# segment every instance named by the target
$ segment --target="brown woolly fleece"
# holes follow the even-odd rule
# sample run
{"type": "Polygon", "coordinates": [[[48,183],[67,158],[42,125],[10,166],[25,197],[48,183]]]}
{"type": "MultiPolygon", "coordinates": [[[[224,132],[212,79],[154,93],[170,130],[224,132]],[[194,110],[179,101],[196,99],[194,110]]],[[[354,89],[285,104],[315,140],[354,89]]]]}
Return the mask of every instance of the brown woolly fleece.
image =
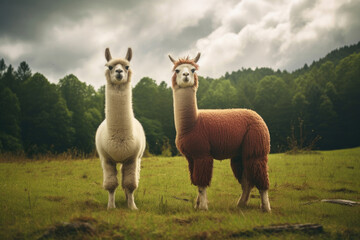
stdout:
{"type": "MultiPolygon", "coordinates": [[[[173,88],[175,124],[177,133],[176,138],[176,145],[178,149],[187,159],[189,163],[189,169],[192,183],[197,186],[209,186],[212,178],[213,159],[221,160],[231,158],[231,165],[234,175],[238,180],[241,183],[243,177],[260,190],[267,190],[269,187],[268,170],[267,163],[270,150],[270,136],[267,126],[262,118],[255,111],[245,109],[205,110],[198,110],[197,105],[196,94],[198,83],[197,77],[195,74],[195,85],[192,87],[181,88],[176,83],[176,73],[172,78],[173,88]]],[[[197,67],[196,65],[187,59],[186,63],[190,63],[197,67]]]]}

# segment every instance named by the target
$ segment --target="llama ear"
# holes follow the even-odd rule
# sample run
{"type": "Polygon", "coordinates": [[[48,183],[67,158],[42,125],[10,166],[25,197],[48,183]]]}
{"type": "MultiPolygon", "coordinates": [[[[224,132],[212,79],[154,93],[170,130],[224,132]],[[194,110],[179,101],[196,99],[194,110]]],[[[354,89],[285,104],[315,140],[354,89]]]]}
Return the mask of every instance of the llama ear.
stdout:
{"type": "Polygon", "coordinates": [[[129,48],[128,49],[125,59],[129,61],[130,62],[132,58],[132,50],[133,49],[129,48]]]}
{"type": "Polygon", "coordinates": [[[201,54],[200,51],[195,58],[193,60],[196,64],[200,58],[201,54]]]}
{"type": "Polygon", "coordinates": [[[105,51],[105,57],[108,62],[112,59],[109,48],[106,48],[105,51]]]}
{"type": "Polygon", "coordinates": [[[176,61],[169,55],[168,55],[172,63],[173,61],[174,65],[176,61]]]}

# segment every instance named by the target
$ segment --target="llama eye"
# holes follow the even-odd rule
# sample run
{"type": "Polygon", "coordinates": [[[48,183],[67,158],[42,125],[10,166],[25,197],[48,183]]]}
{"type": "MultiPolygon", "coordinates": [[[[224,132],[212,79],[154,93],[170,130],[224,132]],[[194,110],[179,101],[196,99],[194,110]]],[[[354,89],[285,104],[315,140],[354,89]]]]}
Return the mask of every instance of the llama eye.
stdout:
{"type": "Polygon", "coordinates": [[[178,73],[181,71],[177,69],[176,68],[175,72],[178,73]]]}
{"type": "Polygon", "coordinates": [[[196,69],[194,68],[190,70],[192,71],[190,72],[194,73],[196,69]]]}
{"type": "Polygon", "coordinates": [[[125,66],[125,69],[128,70],[129,68],[129,66],[125,66]]]}
{"type": "Polygon", "coordinates": [[[113,66],[108,66],[109,70],[112,70],[113,68],[113,66]]]}

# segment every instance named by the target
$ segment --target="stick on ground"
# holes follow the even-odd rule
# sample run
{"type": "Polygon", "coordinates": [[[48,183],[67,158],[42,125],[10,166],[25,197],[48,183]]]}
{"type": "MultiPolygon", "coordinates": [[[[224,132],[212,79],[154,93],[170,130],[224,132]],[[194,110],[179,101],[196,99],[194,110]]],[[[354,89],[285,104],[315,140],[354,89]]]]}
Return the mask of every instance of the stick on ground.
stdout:
{"type": "Polygon", "coordinates": [[[264,227],[263,226],[259,227],[255,227],[253,230],[257,232],[262,232],[273,233],[286,231],[291,232],[310,232],[314,233],[314,232],[318,233],[323,232],[323,228],[322,225],[318,224],[310,224],[306,223],[308,224],[290,224],[272,225],[264,227]]]}

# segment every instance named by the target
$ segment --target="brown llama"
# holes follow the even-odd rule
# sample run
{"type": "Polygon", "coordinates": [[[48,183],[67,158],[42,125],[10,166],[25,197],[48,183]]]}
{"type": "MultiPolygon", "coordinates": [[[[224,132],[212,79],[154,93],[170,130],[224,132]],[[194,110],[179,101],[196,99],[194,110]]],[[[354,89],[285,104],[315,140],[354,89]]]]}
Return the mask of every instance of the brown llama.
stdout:
{"type": "Polygon", "coordinates": [[[246,206],[249,199],[251,189],[255,186],[259,191],[261,199],[261,207],[263,211],[270,212],[271,210],[268,195],[269,184],[267,163],[270,150],[270,136],[267,126],[262,118],[255,111],[245,109],[203,110],[198,110],[197,103],[196,94],[198,86],[198,78],[196,71],[199,67],[197,63],[200,57],[200,53],[193,59],[183,58],[176,61],[169,55],[170,60],[174,63],[172,82],[174,106],[174,116],[176,131],[176,145],[178,149],[187,159],[190,173],[191,183],[198,187],[198,193],[195,209],[208,210],[207,202],[206,189],[209,185],[212,177],[213,159],[221,160],[230,158],[232,171],[242,187],[243,192],[238,202],[238,206],[246,206]]]}

